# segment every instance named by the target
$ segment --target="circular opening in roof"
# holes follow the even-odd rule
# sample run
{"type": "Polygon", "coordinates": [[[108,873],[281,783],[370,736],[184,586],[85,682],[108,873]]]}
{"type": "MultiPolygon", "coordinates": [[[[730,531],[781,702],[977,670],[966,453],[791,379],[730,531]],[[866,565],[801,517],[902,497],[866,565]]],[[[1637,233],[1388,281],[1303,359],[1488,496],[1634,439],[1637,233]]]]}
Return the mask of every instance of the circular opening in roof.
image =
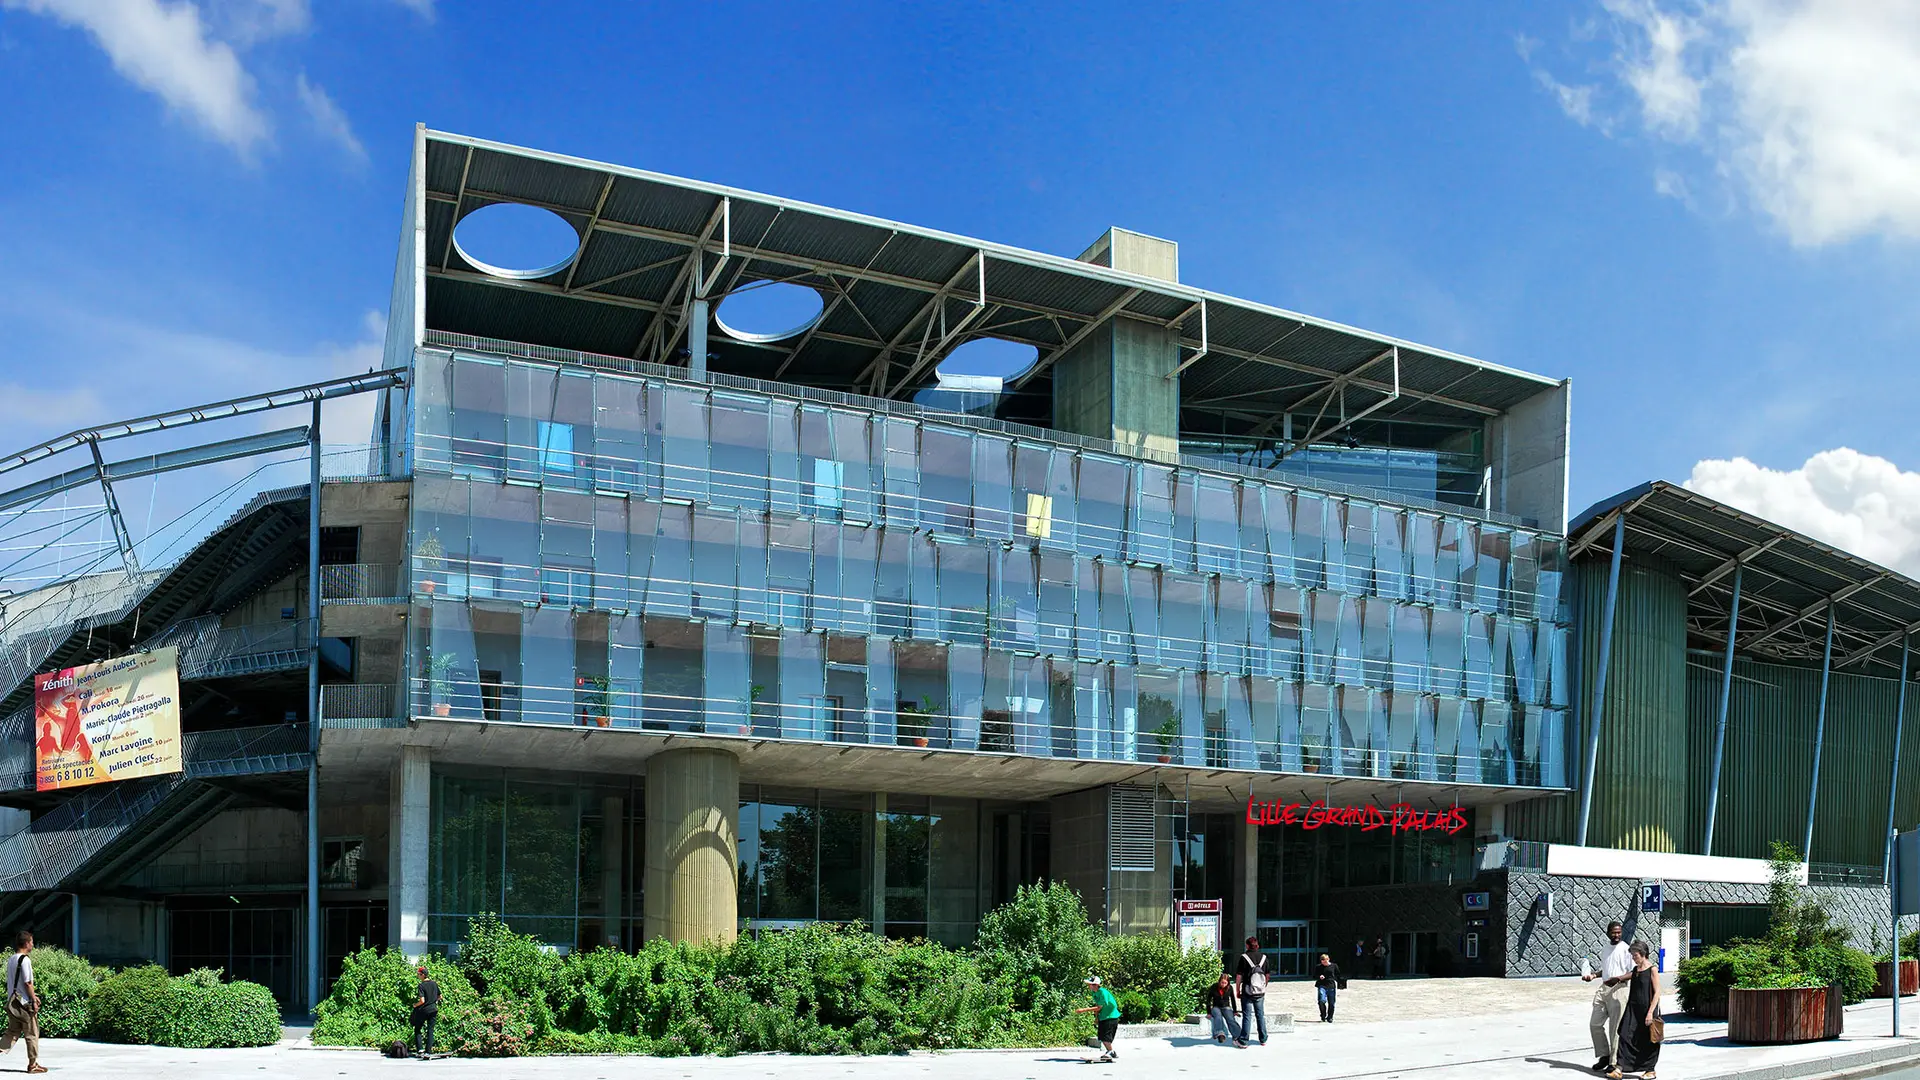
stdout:
{"type": "Polygon", "coordinates": [[[714,318],[721,329],[736,339],[753,342],[774,342],[808,331],[824,314],[824,299],[818,291],[810,287],[786,282],[762,281],[746,284],[727,294],[716,308],[714,318]]]}
{"type": "Polygon", "coordinates": [[[951,351],[936,369],[938,375],[944,378],[967,376],[986,376],[1009,380],[1017,377],[1032,367],[1038,358],[1038,349],[1034,346],[999,338],[983,337],[968,341],[951,351]]]}
{"type": "Polygon", "coordinates": [[[464,259],[479,269],[494,276],[522,280],[543,278],[564,270],[578,254],[581,239],[575,227],[553,211],[520,203],[502,202],[485,205],[464,215],[454,229],[454,245],[464,259]]]}

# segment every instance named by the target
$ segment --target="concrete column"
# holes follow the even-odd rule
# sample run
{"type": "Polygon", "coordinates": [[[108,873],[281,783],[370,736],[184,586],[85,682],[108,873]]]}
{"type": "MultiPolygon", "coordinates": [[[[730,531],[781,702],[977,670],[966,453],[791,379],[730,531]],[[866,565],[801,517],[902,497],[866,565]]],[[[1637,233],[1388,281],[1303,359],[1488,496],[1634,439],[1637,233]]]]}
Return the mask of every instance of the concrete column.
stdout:
{"type": "Polygon", "coordinates": [[[1243,816],[1236,826],[1236,839],[1238,843],[1238,856],[1235,861],[1234,885],[1238,911],[1231,944],[1236,945],[1257,934],[1259,865],[1259,826],[1246,822],[1243,816]]]}
{"type": "Polygon", "coordinates": [[[646,790],[645,936],[648,940],[659,937],[688,942],[733,940],[737,935],[738,899],[737,835],[739,811],[739,761],[732,753],[707,747],[665,751],[647,761],[646,790]]]}
{"type": "Polygon", "coordinates": [[[389,945],[410,958],[425,955],[428,945],[428,890],[431,823],[431,757],[429,747],[405,745],[392,770],[390,785],[389,864],[389,945]]]}
{"type": "Polygon", "coordinates": [[[626,930],[625,921],[624,859],[626,848],[625,815],[625,800],[618,796],[603,797],[601,810],[603,825],[602,850],[602,879],[601,886],[606,925],[605,932],[608,942],[617,947],[622,944],[626,930]]]}

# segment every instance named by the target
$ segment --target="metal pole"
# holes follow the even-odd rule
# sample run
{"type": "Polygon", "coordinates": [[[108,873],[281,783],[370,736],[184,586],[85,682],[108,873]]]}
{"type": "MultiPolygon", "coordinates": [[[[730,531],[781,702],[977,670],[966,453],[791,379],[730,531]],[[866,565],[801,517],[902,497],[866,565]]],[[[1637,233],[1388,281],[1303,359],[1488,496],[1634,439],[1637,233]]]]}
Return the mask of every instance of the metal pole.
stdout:
{"type": "Polygon", "coordinates": [[[1623,512],[1616,518],[1607,592],[1604,606],[1599,658],[1589,713],[1589,733],[1586,765],[1577,830],[1577,845],[1587,845],[1592,800],[1601,736],[1605,686],[1608,670],[1620,574],[1626,516],[1623,512]]]}
{"type": "Polygon", "coordinates": [[[319,874],[320,852],[317,762],[320,724],[319,703],[321,608],[320,565],[322,449],[321,437],[321,401],[313,401],[310,434],[310,459],[308,624],[310,628],[307,707],[309,746],[309,765],[307,779],[307,921],[306,932],[307,1002],[310,1013],[322,1000],[323,959],[321,955],[321,919],[319,909],[319,874]]]}
{"type": "Polygon", "coordinates": [[[1730,620],[1727,634],[1722,686],[1711,767],[1703,854],[1712,855],[1723,761],[1724,743],[1729,714],[1731,681],[1742,588],[1743,564],[1736,564],[1733,582],[1730,620]]]}
{"type": "Polygon", "coordinates": [[[1829,602],[1824,650],[1819,709],[1815,734],[1808,809],[1804,844],[1802,850],[1803,858],[1811,862],[1811,847],[1815,822],[1821,763],[1832,661],[1832,651],[1837,605],[1829,602]]]}
{"type": "Polygon", "coordinates": [[[1893,746],[1887,816],[1887,831],[1889,838],[1889,848],[1886,856],[1885,871],[1890,887],[1892,882],[1892,839],[1894,832],[1900,756],[1902,745],[1905,704],[1908,686],[1908,668],[1911,637],[1904,637],[1902,641],[1902,651],[1897,684],[1896,719],[1893,746]]]}
{"type": "MultiPolygon", "coordinates": [[[[1899,1015],[1899,1001],[1901,994],[1901,957],[1899,926],[1900,903],[1898,878],[1892,864],[1895,857],[1897,834],[1890,826],[1887,836],[1888,883],[1892,940],[1891,954],[1892,1024],[1892,1035],[1896,1038],[1900,1036],[1899,1015]]],[[[1903,645],[1903,676],[1901,690],[1904,697],[1904,654],[1906,650],[1903,645]]]]}

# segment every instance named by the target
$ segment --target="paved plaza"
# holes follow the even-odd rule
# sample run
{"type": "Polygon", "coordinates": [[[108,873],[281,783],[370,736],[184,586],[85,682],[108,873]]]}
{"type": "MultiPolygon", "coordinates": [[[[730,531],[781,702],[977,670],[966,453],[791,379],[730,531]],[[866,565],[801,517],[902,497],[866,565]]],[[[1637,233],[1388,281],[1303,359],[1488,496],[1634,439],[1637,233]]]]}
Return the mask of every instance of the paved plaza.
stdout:
{"type": "MultiPolygon", "coordinates": [[[[1592,991],[1575,980],[1461,980],[1354,981],[1333,1026],[1307,1020],[1264,1046],[1238,1050],[1197,1037],[1123,1040],[1120,1061],[1110,1065],[1087,1064],[1090,1052],[1071,1049],[931,1053],[865,1058],[752,1055],[730,1058],[553,1057],[504,1060],[389,1061],[369,1051],[313,1048],[296,1036],[270,1049],[224,1051],[188,1051],[49,1040],[43,1046],[43,1059],[59,1074],[94,1077],[214,1076],[296,1080],[427,1075],[456,1080],[559,1080],[765,1080],[882,1080],[1034,1080],[1095,1075],[1135,1078],[1219,1075],[1230,1071],[1291,1080],[1416,1077],[1420,1080],[1567,1080],[1592,1075],[1585,1006],[1592,991]]],[[[1905,1054],[1920,1063],[1920,1039],[1890,1039],[1888,1003],[1875,1001],[1849,1009],[1846,1035],[1837,1042],[1788,1047],[1736,1047],[1726,1043],[1725,1025],[1671,1016],[1660,1075],[1689,1080],[1745,1075],[1776,1080],[1866,1064],[1865,1055],[1905,1054]]],[[[1275,987],[1276,1010],[1292,1003],[1296,1016],[1314,1016],[1291,999],[1307,1000],[1297,983],[1275,987]]],[[[22,1050],[0,1058],[0,1076],[25,1068],[22,1050]]],[[[1920,1003],[1909,1003],[1905,1029],[1920,1032],[1920,1003]]]]}

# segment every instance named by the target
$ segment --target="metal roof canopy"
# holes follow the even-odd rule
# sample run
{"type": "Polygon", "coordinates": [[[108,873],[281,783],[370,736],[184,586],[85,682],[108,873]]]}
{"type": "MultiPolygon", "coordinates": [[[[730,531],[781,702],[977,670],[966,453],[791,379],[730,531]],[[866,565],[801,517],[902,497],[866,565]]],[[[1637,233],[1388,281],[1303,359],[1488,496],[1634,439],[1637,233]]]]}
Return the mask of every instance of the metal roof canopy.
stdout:
{"type": "Polygon", "coordinates": [[[1610,553],[1615,520],[1626,514],[1624,558],[1654,555],[1677,566],[1690,591],[1687,615],[1689,645],[1724,653],[1735,568],[1744,565],[1739,621],[1735,636],[1735,655],[1795,663],[1821,663],[1828,608],[1834,610],[1834,669],[1856,668],[1898,678],[1901,638],[1920,631],[1920,582],[1784,527],[1666,481],[1652,481],[1599,502],[1579,515],[1568,528],[1569,555],[1576,559],[1591,548],[1610,553]]]}
{"type": "Polygon", "coordinates": [[[708,344],[716,370],[898,399],[934,382],[933,369],[948,351],[975,337],[996,337],[1037,346],[1040,359],[1014,386],[1042,378],[1060,355],[1110,318],[1124,316],[1178,329],[1183,407],[1214,412],[1254,427],[1289,411],[1313,412],[1338,395],[1342,409],[1378,409],[1372,417],[1473,429],[1558,381],[1249,301],[1086,263],[767,195],[423,129],[424,326],[433,329],[671,363],[683,349],[695,294],[715,299],[752,282],[790,281],[822,292],[824,312],[810,328],[779,341],[742,341],[716,325],[708,344]],[[583,237],[576,255],[542,277],[503,277],[467,260],[453,241],[454,226],[466,213],[499,201],[550,209],[583,237]]]}

